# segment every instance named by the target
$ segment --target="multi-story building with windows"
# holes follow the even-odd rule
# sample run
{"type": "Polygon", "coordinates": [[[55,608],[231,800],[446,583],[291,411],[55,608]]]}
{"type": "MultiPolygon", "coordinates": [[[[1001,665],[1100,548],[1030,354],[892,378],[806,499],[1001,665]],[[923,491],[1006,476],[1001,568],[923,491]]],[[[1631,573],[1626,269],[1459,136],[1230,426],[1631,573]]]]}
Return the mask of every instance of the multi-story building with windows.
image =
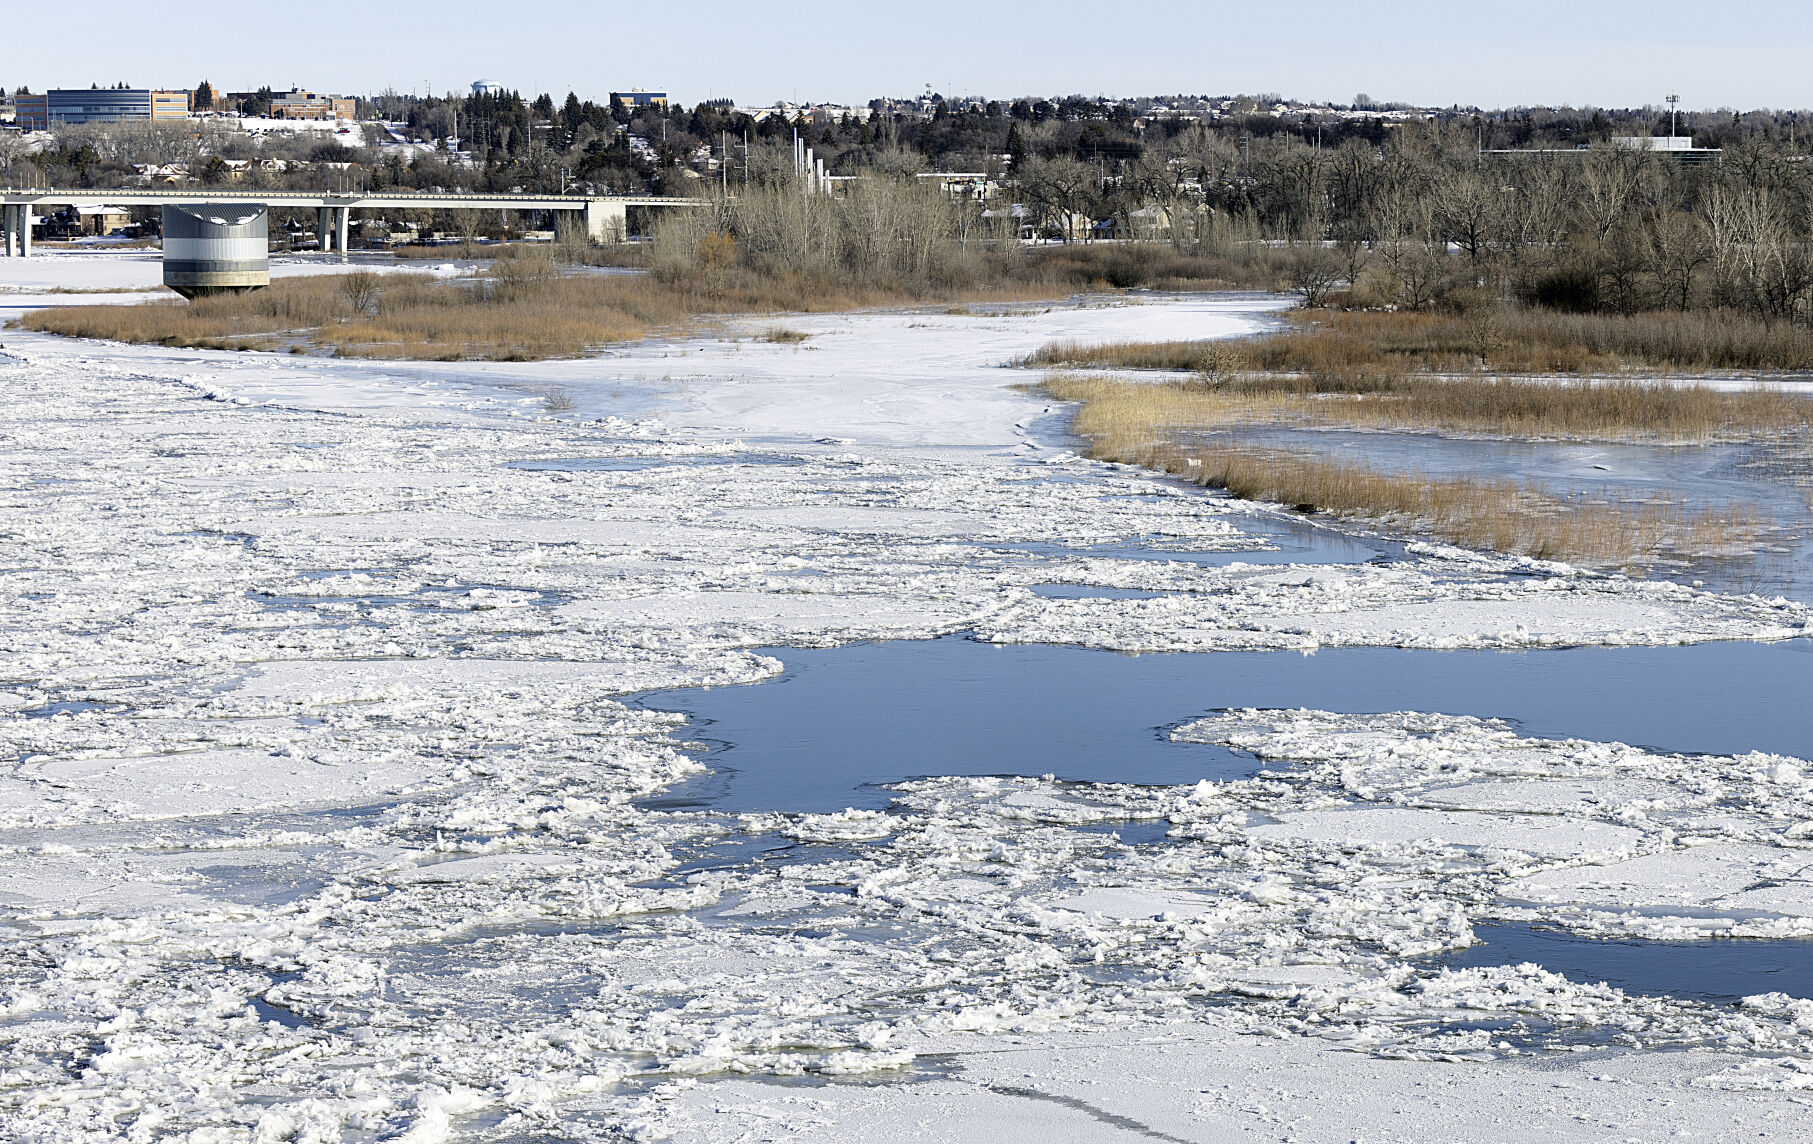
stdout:
{"type": "Polygon", "coordinates": [[[633,88],[628,91],[610,93],[610,98],[632,108],[641,107],[665,107],[668,102],[667,92],[651,91],[639,88],[633,88]]]}
{"type": "Polygon", "coordinates": [[[352,120],[356,118],[356,99],[352,97],[322,95],[298,89],[276,95],[271,101],[271,115],[277,119],[352,120]]]}
{"type": "Polygon", "coordinates": [[[93,89],[54,89],[42,95],[19,95],[16,101],[18,126],[25,130],[44,130],[57,123],[82,123],[182,119],[190,114],[191,92],[115,87],[93,89]]]}

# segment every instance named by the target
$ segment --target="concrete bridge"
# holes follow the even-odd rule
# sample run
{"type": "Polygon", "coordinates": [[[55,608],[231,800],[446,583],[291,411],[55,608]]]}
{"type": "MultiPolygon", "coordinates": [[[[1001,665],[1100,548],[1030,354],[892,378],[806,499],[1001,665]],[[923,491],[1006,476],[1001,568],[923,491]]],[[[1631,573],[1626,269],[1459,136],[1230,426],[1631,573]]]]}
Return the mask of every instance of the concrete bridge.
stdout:
{"type": "Polygon", "coordinates": [[[0,250],[7,256],[30,256],[31,241],[29,219],[35,208],[71,206],[98,202],[110,205],[144,205],[220,203],[268,205],[273,208],[316,209],[322,251],[348,252],[351,211],[357,209],[437,209],[578,212],[592,242],[612,242],[624,239],[628,207],[677,208],[705,206],[705,200],[682,197],[644,196],[582,196],[522,194],[459,194],[404,191],[343,191],[319,192],[209,189],[55,190],[0,190],[0,250]]]}

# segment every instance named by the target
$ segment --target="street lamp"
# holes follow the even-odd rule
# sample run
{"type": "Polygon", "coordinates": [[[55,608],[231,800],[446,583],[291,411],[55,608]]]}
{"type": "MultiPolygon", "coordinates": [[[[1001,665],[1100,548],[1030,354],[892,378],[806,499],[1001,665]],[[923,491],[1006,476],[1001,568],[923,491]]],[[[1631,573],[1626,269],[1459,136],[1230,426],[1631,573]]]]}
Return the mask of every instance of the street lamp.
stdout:
{"type": "Polygon", "coordinates": [[[1670,105],[1671,111],[1671,126],[1670,137],[1672,141],[1675,138],[1677,109],[1680,98],[1679,94],[1670,94],[1665,97],[1665,101],[1670,105]]]}

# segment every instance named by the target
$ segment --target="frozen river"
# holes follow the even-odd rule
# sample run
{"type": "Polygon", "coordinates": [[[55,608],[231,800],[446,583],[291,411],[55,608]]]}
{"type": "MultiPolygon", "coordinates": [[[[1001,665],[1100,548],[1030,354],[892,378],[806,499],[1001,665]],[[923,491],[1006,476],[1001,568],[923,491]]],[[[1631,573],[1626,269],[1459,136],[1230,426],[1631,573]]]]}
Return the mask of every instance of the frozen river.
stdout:
{"type": "Polygon", "coordinates": [[[1331,531],[1070,453],[1055,410],[1000,365],[1049,340],[1237,335],[1271,320],[1274,300],[1231,296],[788,319],[815,337],[798,347],[749,340],[767,322],[587,361],[527,365],[374,363],[72,343],[7,331],[0,357],[4,477],[0,809],[0,1130],[17,1140],[1104,1140],[1806,1137],[1813,1029],[1802,951],[1813,934],[1813,821],[1806,596],[1729,594],[1331,531]]]}

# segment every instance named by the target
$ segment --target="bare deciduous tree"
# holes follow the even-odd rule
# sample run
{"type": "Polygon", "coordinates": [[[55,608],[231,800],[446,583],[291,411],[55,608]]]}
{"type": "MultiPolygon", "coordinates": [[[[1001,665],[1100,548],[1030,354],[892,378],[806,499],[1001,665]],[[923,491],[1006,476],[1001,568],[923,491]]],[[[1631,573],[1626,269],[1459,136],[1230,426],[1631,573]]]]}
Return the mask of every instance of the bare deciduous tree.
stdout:
{"type": "Polygon", "coordinates": [[[1302,246],[1293,251],[1288,267],[1288,276],[1292,291],[1300,297],[1306,307],[1318,307],[1324,304],[1329,293],[1344,280],[1345,268],[1343,259],[1336,251],[1324,246],[1319,242],[1302,246]]]}

